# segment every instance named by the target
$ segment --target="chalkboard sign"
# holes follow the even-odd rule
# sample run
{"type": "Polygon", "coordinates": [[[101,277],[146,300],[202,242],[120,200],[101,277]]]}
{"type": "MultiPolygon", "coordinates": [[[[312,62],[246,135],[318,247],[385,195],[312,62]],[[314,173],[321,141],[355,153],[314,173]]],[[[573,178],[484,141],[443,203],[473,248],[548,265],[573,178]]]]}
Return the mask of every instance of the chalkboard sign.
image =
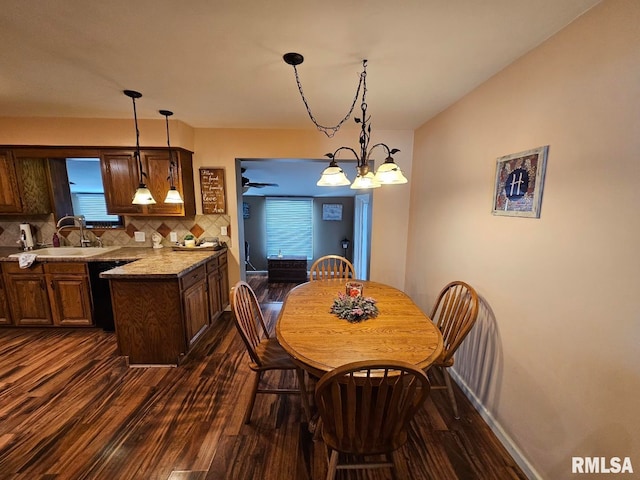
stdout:
{"type": "Polygon", "coordinates": [[[224,173],[224,168],[200,167],[200,180],[202,203],[202,208],[203,214],[222,214],[226,213],[226,197],[224,173]]]}

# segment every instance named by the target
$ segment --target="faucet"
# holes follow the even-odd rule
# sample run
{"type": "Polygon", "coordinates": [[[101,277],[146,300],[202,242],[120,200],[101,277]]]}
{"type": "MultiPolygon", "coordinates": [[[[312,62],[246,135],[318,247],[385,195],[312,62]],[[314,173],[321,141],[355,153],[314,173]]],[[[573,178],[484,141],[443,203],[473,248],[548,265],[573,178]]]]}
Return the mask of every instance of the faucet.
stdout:
{"type": "Polygon", "coordinates": [[[85,230],[85,219],[84,215],[74,216],[68,215],[59,219],[56,225],[58,235],[62,229],[67,228],[72,228],[77,224],[79,228],[80,232],[80,247],[90,246],[91,241],[85,237],[84,228],[85,230]],[[74,223],[70,224],[62,225],[63,221],[72,219],[74,223]]]}

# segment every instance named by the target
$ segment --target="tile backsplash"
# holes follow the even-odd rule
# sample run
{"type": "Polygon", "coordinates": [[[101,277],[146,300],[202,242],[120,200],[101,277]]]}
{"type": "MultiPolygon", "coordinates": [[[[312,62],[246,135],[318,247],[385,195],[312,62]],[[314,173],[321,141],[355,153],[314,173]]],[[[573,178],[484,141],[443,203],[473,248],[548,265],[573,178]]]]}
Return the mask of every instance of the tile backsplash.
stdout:
{"type": "MultiPolygon", "coordinates": [[[[171,246],[170,232],[176,232],[179,241],[183,240],[184,236],[190,233],[200,239],[207,237],[215,237],[231,246],[230,218],[226,215],[197,215],[193,217],[125,217],[125,228],[104,231],[100,236],[104,246],[119,246],[152,247],[152,234],[157,233],[162,237],[162,245],[171,246]],[[145,232],[145,242],[135,242],[135,232],[145,232]],[[227,227],[227,236],[220,235],[222,226],[227,227]]],[[[19,224],[28,222],[32,227],[34,241],[40,246],[51,245],[56,226],[53,215],[27,218],[19,217],[12,219],[5,217],[0,220],[0,246],[9,247],[18,246],[19,232],[19,224]]],[[[61,246],[78,246],[80,242],[79,230],[64,229],[60,232],[61,246]]],[[[85,236],[97,246],[97,236],[89,229],[85,236]]]]}

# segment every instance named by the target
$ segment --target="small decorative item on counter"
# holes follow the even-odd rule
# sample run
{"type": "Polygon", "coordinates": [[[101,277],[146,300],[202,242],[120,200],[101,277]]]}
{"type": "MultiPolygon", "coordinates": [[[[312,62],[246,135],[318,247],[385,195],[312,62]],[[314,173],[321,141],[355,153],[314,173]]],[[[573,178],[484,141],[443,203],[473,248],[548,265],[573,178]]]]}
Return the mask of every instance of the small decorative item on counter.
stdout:
{"type": "Polygon", "coordinates": [[[370,297],[364,297],[360,295],[353,296],[349,296],[343,293],[338,293],[338,297],[334,299],[330,312],[337,315],[340,318],[348,321],[354,323],[378,316],[378,309],[376,305],[376,300],[370,297]]]}
{"type": "Polygon", "coordinates": [[[158,249],[163,248],[163,245],[161,244],[162,238],[158,233],[154,232],[151,237],[153,246],[154,249],[158,249]]]}
{"type": "Polygon", "coordinates": [[[362,283],[358,282],[347,282],[345,288],[346,291],[345,294],[351,297],[362,296],[363,292],[363,288],[364,286],[362,283]]]}
{"type": "Polygon", "coordinates": [[[184,243],[185,247],[195,248],[196,244],[195,236],[191,234],[187,234],[184,238],[184,243]]]}
{"type": "Polygon", "coordinates": [[[283,258],[282,250],[279,250],[278,253],[278,258],[283,258]]]}
{"type": "Polygon", "coordinates": [[[60,239],[56,232],[53,234],[52,243],[53,247],[60,247],[60,239]]]}

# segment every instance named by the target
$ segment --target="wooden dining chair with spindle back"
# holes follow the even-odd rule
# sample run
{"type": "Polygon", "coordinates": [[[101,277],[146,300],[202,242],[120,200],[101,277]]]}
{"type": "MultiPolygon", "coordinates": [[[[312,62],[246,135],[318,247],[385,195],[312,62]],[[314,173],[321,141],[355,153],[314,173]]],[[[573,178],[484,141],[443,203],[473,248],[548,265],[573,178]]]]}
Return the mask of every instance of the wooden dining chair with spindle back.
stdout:
{"type": "Polygon", "coordinates": [[[344,257],[337,255],[326,255],[316,260],[311,266],[309,278],[310,281],[327,279],[348,278],[355,278],[355,270],[352,263],[344,257]]]}
{"type": "Polygon", "coordinates": [[[316,387],[315,398],[321,421],[321,431],[322,437],[330,452],[327,480],[334,479],[337,469],[372,468],[397,468],[393,452],[406,443],[409,424],[428,396],[431,387],[425,372],[406,362],[389,360],[369,360],[349,363],[331,371],[321,377],[316,387]],[[340,454],[356,457],[357,463],[340,463],[340,454]],[[384,461],[378,458],[384,455],[384,461]]]}
{"type": "Polygon", "coordinates": [[[309,404],[309,398],[305,386],[303,370],[294,364],[291,358],[282,348],[275,337],[270,336],[265,324],[262,312],[255,294],[249,284],[240,280],[231,290],[230,301],[236,326],[239,333],[247,349],[250,359],[249,366],[255,373],[250,400],[244,418],[244,423],[249,424],[257,393],[258,394],[268,393],[273,394],[299,394],[302,398],[302,404],[307,420],[311,419],[309,404]],[[260,387],[263,373],[272,370],[296,370],[299,389],[260,387]]]}
{"type": "Polygon", "coordinates": [[[441,370],[445,385],[432,384],[432,389],[446,389],[454,412],[454,416],[457,420],[459,416],[457,404],[452,386],[452,382],[448,370],[454,363],[454,354],[474,325],[478,315],[479,301],[476,291],[467,283],[460,281],[455,281],[446,285],[439,294],[431,313],[430,317],[439,329],[443,337],[444,347],[442,353],[431,366],[441,370]]]}

